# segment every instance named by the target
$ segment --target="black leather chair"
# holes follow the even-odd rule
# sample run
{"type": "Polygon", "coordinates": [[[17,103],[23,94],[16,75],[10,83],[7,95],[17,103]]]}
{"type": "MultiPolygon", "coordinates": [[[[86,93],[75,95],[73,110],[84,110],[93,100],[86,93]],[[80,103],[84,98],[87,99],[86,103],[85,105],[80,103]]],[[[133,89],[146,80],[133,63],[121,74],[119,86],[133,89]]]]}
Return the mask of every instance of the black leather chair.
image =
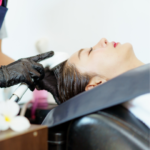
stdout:
{"type": "Polygon", "coordinates": [[[84,116],[73,120],[55,127],[49,129],[49,135],[48,140],[49,150],[149,150],[150,148],[150,130],[139,120],[126,109],[121,105],[118,105],[113,107],[84,116]]]}

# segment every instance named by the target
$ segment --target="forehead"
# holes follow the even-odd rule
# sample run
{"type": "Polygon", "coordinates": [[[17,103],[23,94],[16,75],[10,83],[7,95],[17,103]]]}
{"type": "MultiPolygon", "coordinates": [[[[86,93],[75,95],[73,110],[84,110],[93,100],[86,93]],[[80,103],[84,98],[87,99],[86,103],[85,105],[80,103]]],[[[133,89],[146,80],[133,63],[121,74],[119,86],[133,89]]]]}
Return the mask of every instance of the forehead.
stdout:
{"type": "Polygon", "coordinates": [[[72,64],[73,63],[77,63],[79,60],[78,55],[78,51],[73,54],[71,56],[68,60],[68,62],[72,64]]]}
{"type": "Polygon", "coordinates": [[[83,48],[79,50],[72,55],[68,60],[69,63],[78,63],[82,61],[83,59],[84,54],[86,53],[89,48],[83,48]],[[80,53],[80,57],[79,59],[79,55],[80,53]]]}

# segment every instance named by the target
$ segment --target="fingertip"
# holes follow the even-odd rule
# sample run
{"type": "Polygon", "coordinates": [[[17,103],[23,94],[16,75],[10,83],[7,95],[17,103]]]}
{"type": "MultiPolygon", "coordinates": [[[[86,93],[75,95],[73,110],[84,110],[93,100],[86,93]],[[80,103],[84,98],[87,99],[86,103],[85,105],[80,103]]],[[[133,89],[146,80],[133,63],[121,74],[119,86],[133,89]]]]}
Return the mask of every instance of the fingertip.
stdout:
{"type": "Polygon", "coordinates": [[[35,88],[34,86],[32,89],[32,93],[35,89],[35,88]]]}
{"type": "Polygon", "coordinates": [[[48,51],[50,52],[43,53],[36,56],[30,57],[31,60],[35,62],[39,62],[43,60],[53,56],[54,55],[54,51],[48,51]]]}
{"type": "Polygon", "coordinates": [[[35,90],[35,86],[34,85],[30,85],[32,86],[29,86],[29,89],[33,92],[35,90]]]}
{"type": "Polygon", "coordinates": [[[53,56],[54,55],[54,51],[51,51],[41,54],[41,60],[43,60],[53,56]]]}
{"type": "Polygon", "coordinates": [[[49,53],[49,57],[53,56],[54,55],[54,51],[50,51],[49,53]]]}

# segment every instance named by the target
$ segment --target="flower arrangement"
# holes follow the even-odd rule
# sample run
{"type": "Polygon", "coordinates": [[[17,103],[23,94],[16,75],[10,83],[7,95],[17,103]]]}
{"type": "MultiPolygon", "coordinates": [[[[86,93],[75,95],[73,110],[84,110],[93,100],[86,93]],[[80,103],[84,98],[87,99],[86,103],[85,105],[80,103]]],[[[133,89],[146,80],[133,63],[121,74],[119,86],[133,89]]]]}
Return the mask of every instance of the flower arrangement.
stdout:
{"type": "Polygon", "coordinates": [[[18,115],[20,109],[19,105],[15,102],[13,102],[9,100],[2,102],[0,102],[0,130],[4,131],[5,130],[9,129],[10,128],[15,131],[18,132],[28,129],[30,127],[30,123],[27,118],[26,118],[23,116],[17,116],[17,113],[18,115]]]}

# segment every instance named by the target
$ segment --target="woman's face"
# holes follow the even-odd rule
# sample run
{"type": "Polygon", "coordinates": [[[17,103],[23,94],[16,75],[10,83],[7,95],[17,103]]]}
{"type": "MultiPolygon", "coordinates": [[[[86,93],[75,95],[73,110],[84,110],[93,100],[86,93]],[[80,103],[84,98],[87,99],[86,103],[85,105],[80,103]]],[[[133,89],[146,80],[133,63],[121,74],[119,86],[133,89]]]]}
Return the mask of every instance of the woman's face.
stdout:
{"type": "Polygon", "coordinates": [[[96,45],[91,48],[85,48],[80,50],[75,53],[68,59],[68,63],[74,64],[78,70],[79,72],[84,73],[100,75],[102,77],[107,78],[105,79],[110,79],[124,72],[125,68],[125,67],[129,67],[130,63],[135,57],[135,55],[133,51],[132,45],[128,43],[123,44],[112,42],[108,42],[107,39],[103,38],[96,44],[96,45]]]}

